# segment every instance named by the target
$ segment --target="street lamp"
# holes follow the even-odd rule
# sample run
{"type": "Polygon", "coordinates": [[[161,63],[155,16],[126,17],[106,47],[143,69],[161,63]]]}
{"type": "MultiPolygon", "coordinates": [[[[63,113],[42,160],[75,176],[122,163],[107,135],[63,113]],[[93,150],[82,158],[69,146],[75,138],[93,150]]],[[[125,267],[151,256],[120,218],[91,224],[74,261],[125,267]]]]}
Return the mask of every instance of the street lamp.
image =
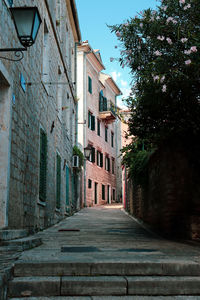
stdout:
{"type": "Polygon", "coordinates": [[[85,156],[84,163],[84,207],[88,206],[86,204],[86,160],[88,160],[91,154],[92,149],[91,145],[88,145],[88,146],[84,148],[84,158],[85,156]]]}
{"type": "Polygon", "coordinates": [[[13,61],[18,61],[22,59],[23,58],[23,54],[22,51],[27,51],[27,47],[28,47],[32,46],[35,42],[39,29],[40,25],[42,21],[37,7],[13,7],[15,8],[10,8],[10,11],[12,15],[14,23],[18,38],[20,42],[24,47],[25,48],[8,48],[0,49],[0,52],[15,52],[16,57],[19,57],[19,52],[21,53],[22,57],[19,59],[15,60],[4,57],[1,57],[1,58],[13,61]]]}
{"type": "Polygon", "coordinates": [[[88,146],[84,148],[84,155],[86,159],[89,159],[92,149],[91,145],[88,145],[88,146]]]}

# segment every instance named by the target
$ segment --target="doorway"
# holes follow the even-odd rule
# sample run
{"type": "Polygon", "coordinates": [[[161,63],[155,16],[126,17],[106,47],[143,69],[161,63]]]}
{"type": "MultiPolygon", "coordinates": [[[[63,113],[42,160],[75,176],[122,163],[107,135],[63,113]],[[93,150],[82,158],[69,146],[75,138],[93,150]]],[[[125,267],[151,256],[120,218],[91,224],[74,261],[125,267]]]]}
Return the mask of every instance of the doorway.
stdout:
{"type": "Polygon", "coordinates": [[[10,170],[10,158],[11,136],[11,125],[12,103],[11,90],[8,81],[4,75],[3,76],[4,72],[1,72],[1,69],[4,67],[0,64],[0,224],[0,228],[4,228],[8,226],[8,208],[9,192],[10,170]]]}
{"type": "Polygon", "coordinates": [[[94,196],[94,204],[98,204],[98,184],[99,183],[95,182],[94,196]]]}

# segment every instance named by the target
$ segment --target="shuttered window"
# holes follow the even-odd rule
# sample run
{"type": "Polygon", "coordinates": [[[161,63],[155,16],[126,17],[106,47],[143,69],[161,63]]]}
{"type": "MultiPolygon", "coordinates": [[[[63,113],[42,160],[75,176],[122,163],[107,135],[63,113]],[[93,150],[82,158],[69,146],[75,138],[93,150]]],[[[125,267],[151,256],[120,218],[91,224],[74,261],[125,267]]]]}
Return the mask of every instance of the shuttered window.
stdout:
{"type": "Polygon", "coordinates": [[[105,127],[105,140],[107,143],[108,139],[108,127],[105,127]]]}
{"type": "Polygon", "coordinates": [[[89,110],[88,113],[88,128],[89,128],[94,131],[95,129],[95,117],[89,110]]]}
{"type": "Polygon", "coordinates": [[[101,133],[100,131],[101,125],[100,120],[97,120],[97,133],[99,137],[101,133]]]}
{"type": "Polygon", "coordinates": [[[57,170],[56,177],[56,208],[59,209],[60,209],[61,192],[61,158],[59,154],[57,152],[56,159],[56,172],[57,170]]]}
{"type": "Polygon", "coordinates": [[[39,198],[40,200],[45,202],[46,200],[46,190],[47,166],[47,136],[44,130],[42,129],[40,129],[40,165],[39,184],[39,198]]]}
{"type": "Polygon", "coordinates": [[[91,95],[92,93],[92,80],[90,76],[88,76],[88,90],[91,95]]]}

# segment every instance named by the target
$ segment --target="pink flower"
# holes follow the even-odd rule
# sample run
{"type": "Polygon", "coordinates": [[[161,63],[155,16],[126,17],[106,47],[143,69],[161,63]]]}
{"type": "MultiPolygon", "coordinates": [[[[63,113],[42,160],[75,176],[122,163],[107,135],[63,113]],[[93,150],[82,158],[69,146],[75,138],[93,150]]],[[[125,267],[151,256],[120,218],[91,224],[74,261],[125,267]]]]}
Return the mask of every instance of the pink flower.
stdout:
{"type": "Polygon", "coordinates": [[[153,76],[154,83],[156,80],[159,80],[159,76],[157,75],[155,76],[153,76]]]}
{"type": "Polygon", "coordinates": [[[189,8],[191,8],[191,4],[189,4],[185,6],[184,5],[183,9],[186,10],[189,8]]]}
{"type": "Polygon", "coordinates": [[[193,46],[190,48],[191,52],[197,52],[197,47],[195,46],[193,46]]]}
{"type": "Polygon", "coordinates": [[[172,40],[168,37],[167,39],[166,37],[167,42],[171,45],[172,44],[172,40]]]}
{"type": "Polygon", "coordinates": [[[157,39],[162,41],[166,38],[164,36],[158,36],[157,39]]]}
{"type": "Polygon", "coordinates": [[[163,75],[160,80],[161,83],[163,83],[165,79],[165,75],[163,75]]]}
{"type": "Polygon", "coordinates": [[[167,6],[162,7],[163,10],[166,11],[167,10],[167,6]]]}
{"type": "Polygon", "coordinates": [[[164,85],[162,87],[162,92],[166,92],[167,87],[168,86],[164,85]]]}
{"type": "Polygon", "coordinates": [[[174,24],[177,24],[177,21],[172,17],[168,17],[166,23],[167,21],[167,25],[170,21],[171,22],[174,24]]]}
{"type": "Polygon", "coordinates": [[[188,39],[186,38],[181,38],[181,42],[184,43],[188,41],[188,39]]]}
{"type": "Polygon", "coordinates": [[[190,59],[186,61],[185,62],[186,65],[190,65],[191,64],[191,60],[190,59]]]}
{"type": "Polygon", "coordinates": [[[181,4],[185,4],[185,0],[179,0],[180,5],[181,4]]]}
{"type": "Polygon", "coordinates": [[[143,23],[140,23],[140,27],[143,28],[143,23]]]}
{"type": "Polygon", "coordinates": [[[191,54],[191,50],[186,50],[185,49],[184,54],[188,55],[191,54]]]}
{"type": "Polygon", "coordinates": [[[121,33],[118,31],[117,30],[116,35],[117,37],[121,37],[121,33]]]}
{"type": "Polygon", "coordinates": [[[157,56],[162,56],[162,53],[161,52],[157,50],[158,51],[156,51],[153,53],[157,56]]]}

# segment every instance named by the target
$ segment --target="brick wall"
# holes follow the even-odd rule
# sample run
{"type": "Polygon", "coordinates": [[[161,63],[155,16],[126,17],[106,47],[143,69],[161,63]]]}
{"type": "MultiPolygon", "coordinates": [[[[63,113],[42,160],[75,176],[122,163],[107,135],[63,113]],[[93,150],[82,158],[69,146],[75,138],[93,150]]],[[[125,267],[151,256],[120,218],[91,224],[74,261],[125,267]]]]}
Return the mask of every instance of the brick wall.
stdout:
{"type": "Polygon", "coordinates": [[[182,145],[176,143],[168,145],[156,151],[149,160],[148,182],[145,187],[142,188],[134,185],[134,183],[130,180],[128,185],[129,193],[129,211],[134,215],[152,226],[156,230],[162,232],[165,236],[171,236],[200,238],[200,209],[199,194],[200,196],[199,180],[200,176],[198,167],[195,166],[190,159],[191,157],[182,145]]]}

